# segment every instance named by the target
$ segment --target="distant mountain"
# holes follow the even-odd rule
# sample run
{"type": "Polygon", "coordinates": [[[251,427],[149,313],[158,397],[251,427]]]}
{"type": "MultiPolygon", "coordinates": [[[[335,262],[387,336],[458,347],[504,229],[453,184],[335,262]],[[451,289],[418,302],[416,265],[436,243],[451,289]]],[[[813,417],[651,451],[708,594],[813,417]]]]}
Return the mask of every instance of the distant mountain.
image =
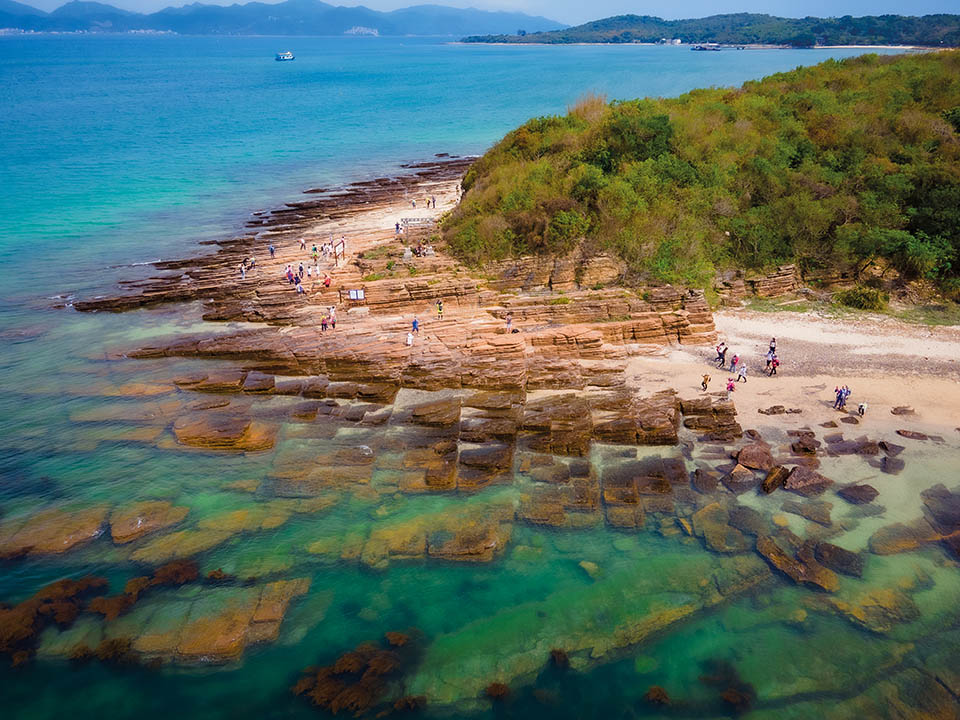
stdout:
{"type": "Polygon", "coordinates": [[[27,15],[42,16],[48,13],[28,5],[10,0],[0,0],[0,13],[15,15],[27,15]]]}
{"type": "Polygon", "coordinates": [[[686,43],[763,44],[808,47],[815,45],[897,45],[960,46],[960,15],[933,15],[914,17],[894,15],[829,18],[784,18],[761,14],[739,13],[712,16],[703,18],[668,21],[658,17],[630,15],[615,16],[556,31],[502,35],[477,35],[465,38],[465,42],[491,42],[524,44],[617,43],[658,42],[663,39],[679,39],[686,43]]]}
{"type": "Polygon", "coordinates": [[[388,12],[375,11],[365,7],[339,7],[316,0],[290,0],[277,4],[254,2],[224,6],[196,3],[181,7],[172,7],[150,14],[134,13],[96,2],[73,0],[49,13],[9,0],[0,0],[0,28],[13,28],[29,31],[73,31],[118,32],[140,30],[171,31],[183,34],[217,35],[340,35],[359,26],[378,31],[379,35],[435,35],[460,37],[466,34],[496,34],[523,30],[533,32],[561,29],[565,26],[555,21],[522,13],[490,12],[470,8],[463,9],[434,5],[421,5],[388,12]]]}

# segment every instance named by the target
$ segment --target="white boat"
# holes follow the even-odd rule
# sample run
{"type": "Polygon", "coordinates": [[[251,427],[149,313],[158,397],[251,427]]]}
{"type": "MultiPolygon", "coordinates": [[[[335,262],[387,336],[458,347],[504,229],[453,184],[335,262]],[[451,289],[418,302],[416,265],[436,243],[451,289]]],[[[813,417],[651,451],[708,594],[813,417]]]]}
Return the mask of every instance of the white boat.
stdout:
{"type": "Polygon", "coordinates": [[[275,60],[278,61],[291,61],[295,59],[295,57],[291,51],[286,51],[284,52],[276,53],[275,60]]]}

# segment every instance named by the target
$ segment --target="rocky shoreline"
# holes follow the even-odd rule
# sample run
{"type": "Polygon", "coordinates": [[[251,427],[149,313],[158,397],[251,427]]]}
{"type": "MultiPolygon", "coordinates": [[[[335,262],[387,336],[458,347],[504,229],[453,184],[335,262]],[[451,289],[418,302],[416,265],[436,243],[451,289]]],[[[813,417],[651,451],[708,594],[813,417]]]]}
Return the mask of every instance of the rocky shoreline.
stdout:
{"type": "MultiPolygon", "coordinates": [[[[497,563],[514,571],[537,567],[543,554],[528,533],[544,532],[573,559],[586,584],[579,593],[562,588],[423,638],[398,685],[400,653],[388,635],[390,649],[363,646],[296,683],[317,705],[365,712],[383,702],[406,708],[432,704],[467,708],[501,700],[552,663],[584,672],[707,615],[777,588],[804,594],[786,618],[800,630],[828,617],[854,636],[864,630],[893,645],[863,660],[863,681],[873,689],[911,642],[927,648],[954,614],[925,601],[920,591],[955,575],[960,552],[960,493],[934,481],[914,492],[917,508],[901,522],[881,524],[889,486],[925,452],[953,449],[913,416],[894,415],[897,425],[868,425],[845,413],[823,423],[823,408],[761,391],[737,405],[722,392],[700,392],[696,379],[718,335],[704,294],[670,287],[625,288],[619,284],[624,269],[613,257],[527,258],[471,271],[436,247],[421,257],[409,250],[434,241],[435,221],[457,201],[459,178],[470,161],[452,158],[405,177],[360,184],[347,194],[316,189],[311,200],[256,217],[249,232],[202,257],[157,265],[166,275],[122,287],[122,295],[78,301],[76,310],[121,312],[164,303],[201,302],[205,321],[238,323],[224,330],[117,348],[110,362],[151,365],[153,380],[112,387],[96,406],[71,412],[70,422],[105,439],[145,445],[160,452],[240,459],[250,471],[220,482],[229,507],[197,516],[186,492],[177,503],[147,493],[138,502],[56,507],[2,518],[0,556],[10,562],[109,548],[111,559],[144,570],[120,592],[81,603],[80,594],[106,591],[105,581],[45,590],[0,613],[0,650],[21,663],[32,657],[122,659],[186,665],[237,661],[249,646],[278,640],[289,607],[313,601],[312,623],[322,620],[334,590],[315,591],[303,565],[352,566],[384,575],[397,564],[497,563]],[[301,567],[259,560],[256,572],[218,564],[233,543],[301,527],[289,553],[301,556],[301,567]],[[286,265],[312,262],[308,248],[331,237],[347,237],[346,262],[322,264],[331,286],[309,277],[301,296],[283,275],[286,265]],[[576,534],[611,532],[614,557],[585,555],[576,534]],[[890,559],[911,552],[925,552],[925,570],[904,574],[890,559]],[[51,593],[66,594],[63,622],[49,623],[51,593]],[[325,522],[359,504],[362,518],[345,527],[325,522]],[[865,527],[865,548],[847,549],[843,537],[865,527]],[[330,306],[338,308],[336,330],[319,327],[330,306]],[[253,253],[258,263],[241,279],[236,266],[253,253]],[[398,237],[394,225],[410,216],[419,221],[398,237]],[[435,196],[437,210],[412,207],[435,196]],[[180,586],[202,581],[204,593],[180,586]],[[408,345],[414,316],[421,326],[408,345]]],[[[954,699],[960,691],[948,652],[880,696],[888,701],[906,686],[954,699]]],[[[749,706],[753,690],[732,679],[718,690],[749,706]]],[[[785,270],[755,286],[772,293],[793,280],[785,270]]],[[[788,701],[806,703],[817,684],[788,701]]],[[[364,617],[378,618],[372,599],[364,617]]]]}

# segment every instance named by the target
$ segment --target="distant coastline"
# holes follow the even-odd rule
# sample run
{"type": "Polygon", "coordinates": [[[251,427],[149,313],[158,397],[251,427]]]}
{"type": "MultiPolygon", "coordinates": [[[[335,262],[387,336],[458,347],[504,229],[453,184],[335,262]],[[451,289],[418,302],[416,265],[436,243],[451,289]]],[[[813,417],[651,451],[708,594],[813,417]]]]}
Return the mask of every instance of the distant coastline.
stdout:
{"type": "MultiPolygon", "coordinates": [[[[723,50],[836,50],[840,49],[861,50],[941,51],[952,49],[939,46],[909,45],[892,44],[888,45],[877,44],[869,45],[819,45],[807,47],[798,47],[787,45],[761,44],[757,43],[753,44],[747,43],[720,47],[723,50]]],[[[479,42],[458,40],[450,42],[451,45],[477,45],[515,47],[535,46],[542,47],[599,46],[610,47],[626,47],[633,46],[654,47],[659,46],[685,49],[689,49],[700,43],[694,43],[675,45],[651,42],[614,43],[608,42],[572,42],[568,43],[530,42],[519,43],[511,42],[479,42]]]]}

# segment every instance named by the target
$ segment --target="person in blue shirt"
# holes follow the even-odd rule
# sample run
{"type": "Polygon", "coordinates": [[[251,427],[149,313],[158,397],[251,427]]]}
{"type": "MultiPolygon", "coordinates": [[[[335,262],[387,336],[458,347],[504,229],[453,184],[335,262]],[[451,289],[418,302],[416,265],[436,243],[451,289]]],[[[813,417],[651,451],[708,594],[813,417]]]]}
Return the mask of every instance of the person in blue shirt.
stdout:
{"type": "Polygon", "coordinates": [[[419,322],[417,317],[415,317],[412,322],[412,332],[416,334],[419,334],[419,322]]]}

